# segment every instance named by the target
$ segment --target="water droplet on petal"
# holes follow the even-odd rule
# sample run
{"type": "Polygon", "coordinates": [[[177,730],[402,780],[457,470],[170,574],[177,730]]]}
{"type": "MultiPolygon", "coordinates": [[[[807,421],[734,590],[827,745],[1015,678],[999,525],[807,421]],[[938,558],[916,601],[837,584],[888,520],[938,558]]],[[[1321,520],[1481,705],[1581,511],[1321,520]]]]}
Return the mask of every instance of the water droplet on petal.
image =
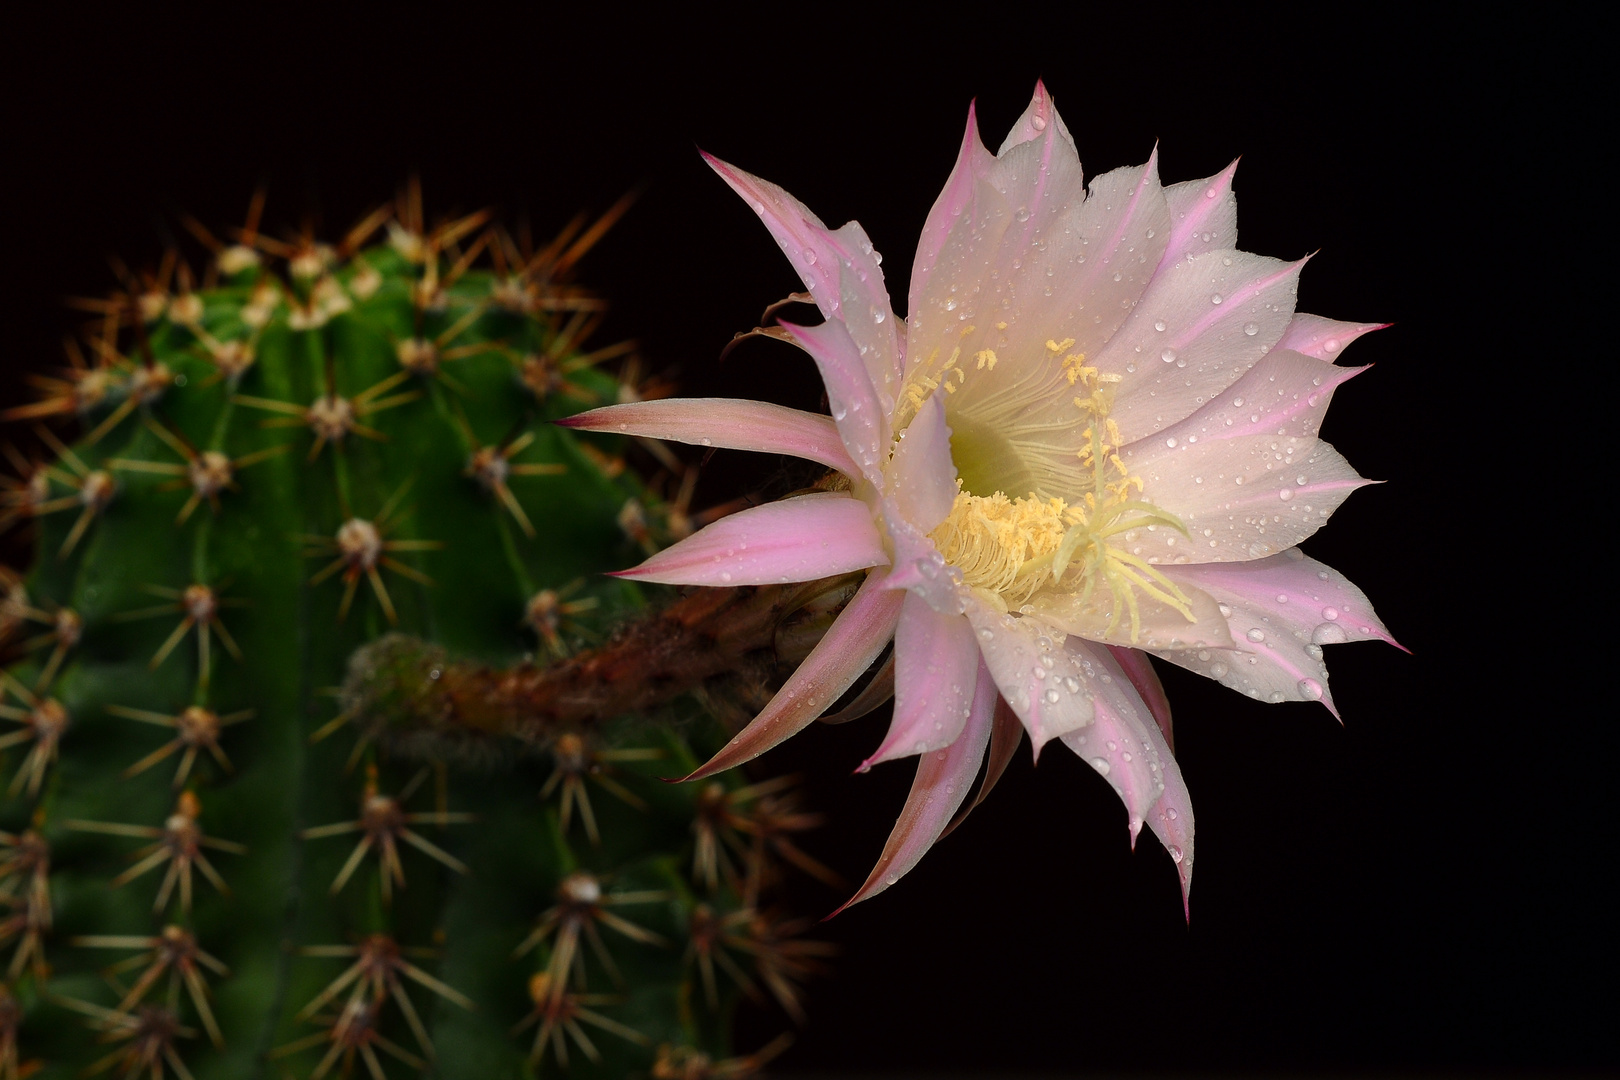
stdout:
{"type": "Polygon", "coordinates": [[[1320,700],[1324,695],[1324,688],[1321,683],[1314,679],[1306,678],[1300,680],[1297,685],[1298,692],[1308,700],[1320,700]]]}
{"type": "Polygon", "coordinates": [[[1161,360],[1167,363],[1173,363],[1177,358],[1177,351],[1173,348],[1167,347],[1161,351],[1161,360]]]}
{"type": "Polygon", "coordinates": [[[1265,639],[1265,633],[1258,628],[1251,628],[1246,635],[1248,640],[1255,643],[1262,643],[1265,639]]]}
{"type": "Polygon", "coordinates": [[[1257,335],[1259,331],[1259,327],[1257,323],[1249,322],[1242,327],[1245,335],[1252,337],[1257,335]]]}
{"type": "Polygon", "coordinates": [[[1101,775],[1106,776],[1110,773],[1111,769],[1109,762],[1105,759],[1099,757],[1090,759],[1091,766],[1101,775]]]}
{"type": "Polygon", "coordinates": [[[1325,622],[1317,625],[1311,632],[1311,642],[1316,645],[1335,644],[1344,643],[1347,639],[1347,635],[1343,627],[1331,622],[1325,622]]]}

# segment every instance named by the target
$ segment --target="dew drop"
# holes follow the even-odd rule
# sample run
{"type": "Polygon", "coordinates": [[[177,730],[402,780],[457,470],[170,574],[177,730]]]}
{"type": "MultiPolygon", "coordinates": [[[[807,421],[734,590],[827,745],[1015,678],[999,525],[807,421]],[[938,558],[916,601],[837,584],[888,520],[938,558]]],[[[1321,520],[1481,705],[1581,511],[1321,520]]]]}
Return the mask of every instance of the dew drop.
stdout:
{"type": "Polygon", "coordinates": [[[1263,642],[1265,638],[1264,632],[1257,628],[1251,628],[1246,635],[1247,639],[1252,642],[1257,643],[1263,642]]]}
{"type": "Polygon", "coordinates": [[[1316,626],[1311,633],[1311,642],[1316,645],[1337,644],[1347,641],[1348,637],[1343,627],[1331,622],[1324,622],[1316,626]]]}
{"type": "Polygon", "coordinates": [[[1228,664],[1218,661],[1210,665],[1209,670],[1210,677],[1218,680],[1224,678],[1229,672],[1228,664]]]}
{"type": "Polygon", "coordinates": [[[1111,770],[1111,766],[1105,759],[1098,757],[1090,759],[1090,764],[1100,775],[1107,776],[1111,770]]]}
{"type": "Polygon", "coordinates": [[[1161,360],[1166,363],[1173,363],[1177,358],[1177,352],[1174,348],[1166,347],[1161,351],[1161,360]]]}
{"type": "Polygon", "coordinates": [[[1043,696],[1047,703],[1055,705],[1060,701],[1060,693],[1055,689],[1048,689],[1043,696]]]}
{"type": "Polygon", "coordinates": [[[1156,331],[1163,332],[1166,328],[1166,323],[1162,320],[1157,320],[1154,324],[1154,328],[1156,331]]]}
{"type": "Polygon", "coordinates": [[[1211,302],[1215,305],[1219,305],[1223,302],[1223,298],[1219,293],[1211,295],[1211,302]]]}
{"type": "Polygon", "coordinates": [[[1322,612],[1323,618],[1331,622],[1337,620],[1340,616],[1340,611],[1333,607],[1325,607],[1322,612]]]}
{"type": "Polygon", "coordinates": [[[1243,326],[1244,334],[1251,337],[1258,335],[1259,330],[1258,323],[1250,322],[1243,326]]]}
{"type": "Polygon", "coordinates": [[[1340,341],[1335,338],[1328,338],[1323,344],[1324,351],[1331,354],[1339,351],[1342,346],[1340,341]]]}
{"type": "Polygon", "coordinates": [[[1169,437],[1166,440],[1166,446],[1170,448],[1175,448],[1178,444],[1177,438],[1169,437]]]}
{"type": "Polygon", "coordinates": [[[1324,695],[1324,688],[1321,683],[1314,679],[1306,678],[1300,680],[1297,685],[1298,692],[1308,700],[1320,700],[1324,695]]]}
{"type": "Polygon", "coordinates": [[[1280,500],[1286,502],[1291,500],[1295,493],[1293,489],[1288,488],[1284,488],[1279,491],[1279,496],[1280,500]]]}

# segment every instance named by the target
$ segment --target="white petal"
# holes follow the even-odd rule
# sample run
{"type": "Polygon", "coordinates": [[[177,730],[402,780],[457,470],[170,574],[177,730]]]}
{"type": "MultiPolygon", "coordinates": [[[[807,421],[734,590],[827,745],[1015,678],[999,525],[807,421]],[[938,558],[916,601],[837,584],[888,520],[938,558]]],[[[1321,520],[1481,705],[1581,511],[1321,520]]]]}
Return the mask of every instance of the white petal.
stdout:
{"type": "Polygon", "coordinates": [[[1320,360],[1335,361],[1351,343],[1368,332],[1385,328],[1391,324],[1363,324],[1338,321],[1302,313],[1296,313],[1283,337],[1278,343],[1277,348],[1293,350],[1320,360]]]}
{"type": "Polygon", "coordinates": [[[1091,694],[1078,661],[1054,641],[1046,629],[1038,622],[998,612],[975,597],[969,597],[966,613],[978,638],[978,646],[1002,696],[1029,732],[1036,755],[1047,741],[1083,727],[1092,721],[1091,694]]]}
{"type": "Polygon", "coordinates": [[[1172,219],[1170,239],[1163,257],[1165,262],[1177,261],[1211,250],[1228,250],[1237,248],[1237,208],[1231,185],[1238,162],[1234,161],[1221,173],[1207,179],[1179,183],[1166,188],[1165,195],[1172,219]]]}
{"type": "Polygon", "coordinates": [[[1189,417],[1123,449],[1126,457],[1150,456],[1161,447],[1181,446],[1253,435],[1284,435],[1302,438],[1315,437],[1335,389],[1366,368],[1336,367],[1293,351],[1275,350],[1265,356],[1232,385],[1211,398],[1189,417]]]}
{"type": "Polygon", "coordinates": [[[1144,439],[1123,460],[1129,472],[1145,480],[1144,498],[1176,516],[1187,529],[1188,536],[1166,526],[1151,526],[1124,533],[1118,545],[1124,550],[1160,564],[1244,561],[1266,557],[1294,546],[1317,530],[1352,491],[1367,484],[1338,452],[1321,440],[1288,436],[1254,435],[1165,446],[1168,440],[1144,439]]]}
{"type": "Polygon", "coordinates": [[[963,615],[937,613],[920,597],[908,594],[904,599],[895,637],[895,703],[892,722],[882,745],[858,767],[861,772],[880,762],[944,748],[957,740],[969,718],[981,659],[974,631],[963,615]]]}
{"type": "Polygon", "coordinates": [[[1190,620],[1177,609],[1137,591],[1138,636],[1133,639],[1130,615],[1123,603],[1116,619],[1113,594],[1105,583],[1098,582],[1087,596],[1048,590],[1033,597],[1028,614],[1065,632],[1084,639],[1135,648],[1232,647],[1231,636],[1215,600],[1197,588],[1185,588],[1194,618],[1190,620]]]}
{"type": "Polygon", "coordinates": [[[1255,562],[1164,568],[1170,578],[1208,592],[1223,604],[1237,652],[1189,649],[1156,651],[1162,657],[1264,702],[1319,700],[1337,715],[1327,688],[1327,671],[1322,659],[1322,645],[1348,641],[1378,639],[1396,643],[1375,614],[1365,595],[1335,570],[1292,550],[1255,562]]]}
{"type": "Polygon", "coordinates": [[[943,394],[935,393],[922,407],[910,425],[900,434],[888,472],[892,494],[903,516],[922,533],[930,532],[950,514],[957,493],[956,470],[952,460],[950,441],[951,431],[946,425],[943,394]]]}
{"type": "Polygon", "coordinates": [[[1092,696],[1093,722],[1062,737],[1063,743],[1105,778],[1125,804],[1132,843],[1164,790],[1163,769],[1157,728],[1129,680],[1107,649],[1073,638],[1065,646],[1079,666],[1092,696]]]}
{"type": "Polygon", "coordinates": [[[1237,251],[1207,253],[1172,263],[1158,273],[1127,323],[1093,361],[1101,370],[1121,376],[1112,413],[1127,441],[1144,437],[1183,419],[1212,396],[1233,383],[1278,342],[1292,316],[1301,262],[1289,263],[1237,251]]]}

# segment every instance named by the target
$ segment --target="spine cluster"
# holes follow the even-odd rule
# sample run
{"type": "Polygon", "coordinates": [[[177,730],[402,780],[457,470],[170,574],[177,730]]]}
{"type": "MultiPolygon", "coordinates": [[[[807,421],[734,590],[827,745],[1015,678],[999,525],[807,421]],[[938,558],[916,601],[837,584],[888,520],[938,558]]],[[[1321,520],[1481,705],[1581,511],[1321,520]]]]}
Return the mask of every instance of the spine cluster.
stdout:
{"type": "Polygon", "coordinates": [[[769,663],[813,631],[837,584],[800,597],[749,589],[683,603],[610,636],[605,631],[646,605],[636,586],[600,575],[693,528],[690,476],[658,445],[646,457],[674,468],[649,484],[625,464],[622,440],[574,434],[547,421],[645,392],[631,344],[588,348],[604,305],[572,281],[572,269],[623,208],[536,245],[475,214],[427,228],[415,188],[332,244],[260,231],[261,198],[228,242],[188,222],[211,256],[200,276],[173,254],[108,299],[82,302],[95,316],[57,373],[34,377],[40,398],[4,415],[37,434],[37,453],[7,449],[14,471],[0,491],[0,526],[34,529],[36,564],[0,579],[0,635],[14,659],[0,675],[4,796],[0,805],[0,1080],[27,1075],[517,1077],[566,1068],[578,1076],[748,1076],[785,1044],[729,1058],[729,1015],[744,994],[802,1018],[799,988],[825,955],[772,900],[788,871],[834,880],[794,839],[815,823],[785,780],[670,786],[729,735],[707,706],[716,681],[769,663]]]}

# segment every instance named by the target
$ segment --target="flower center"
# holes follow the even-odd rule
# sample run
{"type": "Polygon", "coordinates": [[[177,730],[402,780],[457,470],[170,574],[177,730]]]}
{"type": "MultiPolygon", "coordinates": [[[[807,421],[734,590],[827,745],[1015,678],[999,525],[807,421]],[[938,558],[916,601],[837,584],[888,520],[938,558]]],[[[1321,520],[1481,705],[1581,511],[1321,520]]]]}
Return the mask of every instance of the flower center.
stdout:
{"type": "MultiPolygon", "coordinates": [[[[1112,545],[1112,537],[1142,526],[1163,525],[1186,533],[1176,517],[1139,498],[1144,482],[1128,472],[1118,453],[1121,440],[1119,428],[1108,416],[1118,378],[1086,365],[1084,353],[1064,354],[1074,341],[1046,343],[1054,360],[1062,355],[1062,373],[1077,395],[1073,402],[1085,426],[1073,473],[1065,477],[1075,501],[1037,494],[1032,472],[1004,435],[958,414],[952,418],[952,454],[959,470],[958,492],[949,516],[930,535],[944,558],[962,572],[964,583],[990,596],[1003,609],[1022,606],[1043,589],[1060,589],[1088,600],[1101,583],[1112,603],[1109,632],[1128,615],[1132,642],[1140,637],[1139,593],[1144,593],[1194,619],[1189,598],[1166,576],[1142,558],[1112,545]],[[1029,494],[1009,499],[1006,490],[1025,490],[1029,494]]],[[[997,359],[987,349],[977,367],[993,366],[997,359]]],[[[959,368],[951,392],[969,379],[959,368]]]]}

